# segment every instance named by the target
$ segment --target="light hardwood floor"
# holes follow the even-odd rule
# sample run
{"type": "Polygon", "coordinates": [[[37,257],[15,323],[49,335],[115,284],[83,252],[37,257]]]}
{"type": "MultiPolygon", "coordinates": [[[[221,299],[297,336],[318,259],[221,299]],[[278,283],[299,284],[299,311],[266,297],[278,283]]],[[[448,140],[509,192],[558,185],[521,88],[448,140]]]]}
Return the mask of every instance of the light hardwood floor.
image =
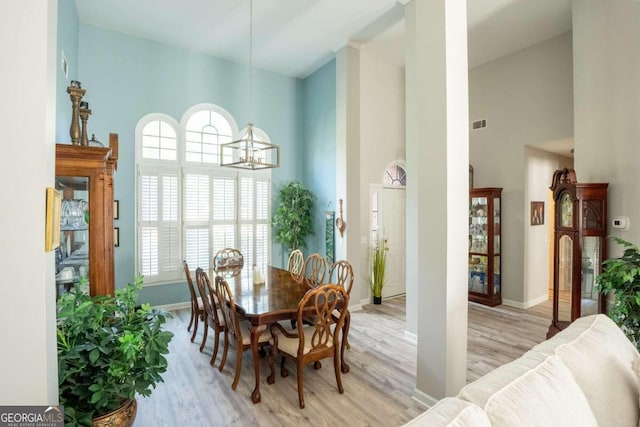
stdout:
{"type": "MultiPolygon", "coordinates": [[[[250,351],[244,354],[241,379],[235,392],[230,388],[235,368],[235,348],[230,345],[228,361],[222,373],[217,369],[221,356],[220,351],[214,368],[209,365],[213,344],[211,333],[204,352],[198,351],[202,335],[201,326],[194,343],[189,342],[190,334],[186,330],[189,318],[189,309],[177,310],[167,326],[175,335],[170,345],[169,368],[162,382],[149,398],[139,398],[135,426],[339,426],[390,426],[401,425],[424,411],[425,407],[411,397],[415,387],[416,347],[403,339],[405,319],[405,297],[397,297],[383,301],[382,305],[365,305],[362,311],[353,312],[349,341],[352,348],[345,354],[352,371],[342,377],[345,392],[341,396],[337,390],[332,363],[327,359],[319,371],[307,366],[304,373],[305,409],[298,409],[295,368],[290,364],[290,377],[282,378],[276,368],[276,384],[267,385],[268,366],[266,359],[261,360],[261,386],[262,402],[254,405],[250,399],[254,378],[250,351]]],[[[468,365],[467,376],[469,382],[518,357],[536,344],[544,340],[551,316],[551,304],[545,303],[526,311],[503,306],[492,308],[469,303],[468,365]]]]}

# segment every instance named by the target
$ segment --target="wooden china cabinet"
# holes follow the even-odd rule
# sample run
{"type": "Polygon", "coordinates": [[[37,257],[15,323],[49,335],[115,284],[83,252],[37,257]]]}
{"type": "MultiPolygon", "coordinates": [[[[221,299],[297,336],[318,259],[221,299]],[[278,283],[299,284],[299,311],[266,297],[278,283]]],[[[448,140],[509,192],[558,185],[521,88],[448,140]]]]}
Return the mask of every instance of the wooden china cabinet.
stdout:
{"type": "Polygon", "coordinates": [[[501,269],[500,265],[501,251],[501,194],[502,188],[476,188],[470,189],[469,222],[469,258],[468,281],[468,300],[491,306],[501,305],[501,269]]]}
{"type": "Polygon", "coordinates": [[[607,195],[608,183],[578,183],[573,169],[565,168],[554,173],[551,188],[555,205],[554,242],[553,300],[553,318],[547,334],[548,339],[581,316],[605,312],[606,306],[605,298],[601,294],[594,291],[595,280],[601,271],[601,263],[606,257],[607,195]]]}
{"type": "Polygon", "coordinates": [[[61,245],[56,251],[56,281],[58,288],[62,286],[68,287],[82,277],[88,278],[91,295],[114,295],[114,276],[113,175],[117,167],[118,153],[118,134],[110,134],[108,147],[56,144],[56,188],[63,193],[61,213],[61,245]]]}

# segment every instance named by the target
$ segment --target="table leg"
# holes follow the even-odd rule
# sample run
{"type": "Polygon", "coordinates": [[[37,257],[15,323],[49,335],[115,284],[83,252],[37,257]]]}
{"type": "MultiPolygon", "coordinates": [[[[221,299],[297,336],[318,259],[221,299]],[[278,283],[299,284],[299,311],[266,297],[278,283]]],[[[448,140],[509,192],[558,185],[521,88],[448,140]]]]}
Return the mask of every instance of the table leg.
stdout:
{"type": "Polygon", "coordinates": [[[341,359],[341,369],[342,373],[349,373],[350,369],[349,365],[345,362],[344,357],[348,335],[349,330],[350,326],[350,314],[351,313],[347,312],[345,318],[342,332],[343,334],[341,345],[340,355],[341,359]]]}
{"type": "Polygon", "coordinates": [[[252,393],[251,397],[254,404],[261,402],[261,397],[259,388],[260,382],[260,360],[258,348],[259,346],[259,338],[263,332],[266,328],[267,324],[257,325],[252,324],[250,328],[250,334],[252,351],[254,367],[255,381],[255,387],[252,393]]]}

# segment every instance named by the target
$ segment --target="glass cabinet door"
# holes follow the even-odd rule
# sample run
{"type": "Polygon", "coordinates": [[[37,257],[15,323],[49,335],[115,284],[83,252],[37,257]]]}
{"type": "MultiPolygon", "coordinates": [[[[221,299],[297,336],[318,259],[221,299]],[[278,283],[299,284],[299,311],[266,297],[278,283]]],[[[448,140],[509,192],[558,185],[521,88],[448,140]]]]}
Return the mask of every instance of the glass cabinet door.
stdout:
{"type": "Polygon", "coordinates": [[[501,205],[500,196],[502,188],[479,188],[470,190],[469,209],[469,239],[468,282],[469,300],[475,302],[493,306],[501,304],[501,264],[500,260],[501,244],[501,205]]]}
{"type": "Polygon", "coordinates": [[[558,245],[558,297],[558,320],[562,322],[571,322],[572,286],[573,242],[569,236],[565,235],[560,238],[558,245]]]}
{"type": "Polygon", "coordinates": [[[82,278],[89,278],[89,272],[89,181],[89,177],[65,177],[57,176],[56,181],[56,188],[64,194],[61,206],[61,238],[60,245],[56,250],[56,284],[59,292],[63,289],[69,289],[82,278]]]}
{"type": "Polygon", "coordinates": [[[581,276],[581,315],[584,316],[598,313],[599,294],[594,292],[595,278],[599,275],[602,261],[601,255],[602,253],[602,238],[598,236],[588,236],[583,238],[582,249],[581,276]]]}

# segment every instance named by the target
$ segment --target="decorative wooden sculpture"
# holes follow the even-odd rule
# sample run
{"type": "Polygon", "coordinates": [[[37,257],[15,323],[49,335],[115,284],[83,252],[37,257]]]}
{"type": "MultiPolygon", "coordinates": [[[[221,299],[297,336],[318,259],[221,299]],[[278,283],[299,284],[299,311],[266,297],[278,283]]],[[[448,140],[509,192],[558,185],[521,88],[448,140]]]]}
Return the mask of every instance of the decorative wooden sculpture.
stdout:
{"type": "Polygon", "coordinates": [[[344,231],[346,228],[346,222],[344,221],[343,214],[343,207],[342,209],[343,203],[343,199],[339,199],[339,215],[337,219],[336,220],[336,226],[338,229],[341,238],[343,237],[344,231]]]}
{"type": "Polygon", "coordinates": [[[81,82],[73,80],[67,90],[70,95],[70,97],[72,104],[72,116],[70,128],[70,133],[71,141],[73,145],[80,145],[81,141],[81,135],[79,117],[79,106],[80,102],[86,91],[86,90],[81,88],[81,82]]]}

